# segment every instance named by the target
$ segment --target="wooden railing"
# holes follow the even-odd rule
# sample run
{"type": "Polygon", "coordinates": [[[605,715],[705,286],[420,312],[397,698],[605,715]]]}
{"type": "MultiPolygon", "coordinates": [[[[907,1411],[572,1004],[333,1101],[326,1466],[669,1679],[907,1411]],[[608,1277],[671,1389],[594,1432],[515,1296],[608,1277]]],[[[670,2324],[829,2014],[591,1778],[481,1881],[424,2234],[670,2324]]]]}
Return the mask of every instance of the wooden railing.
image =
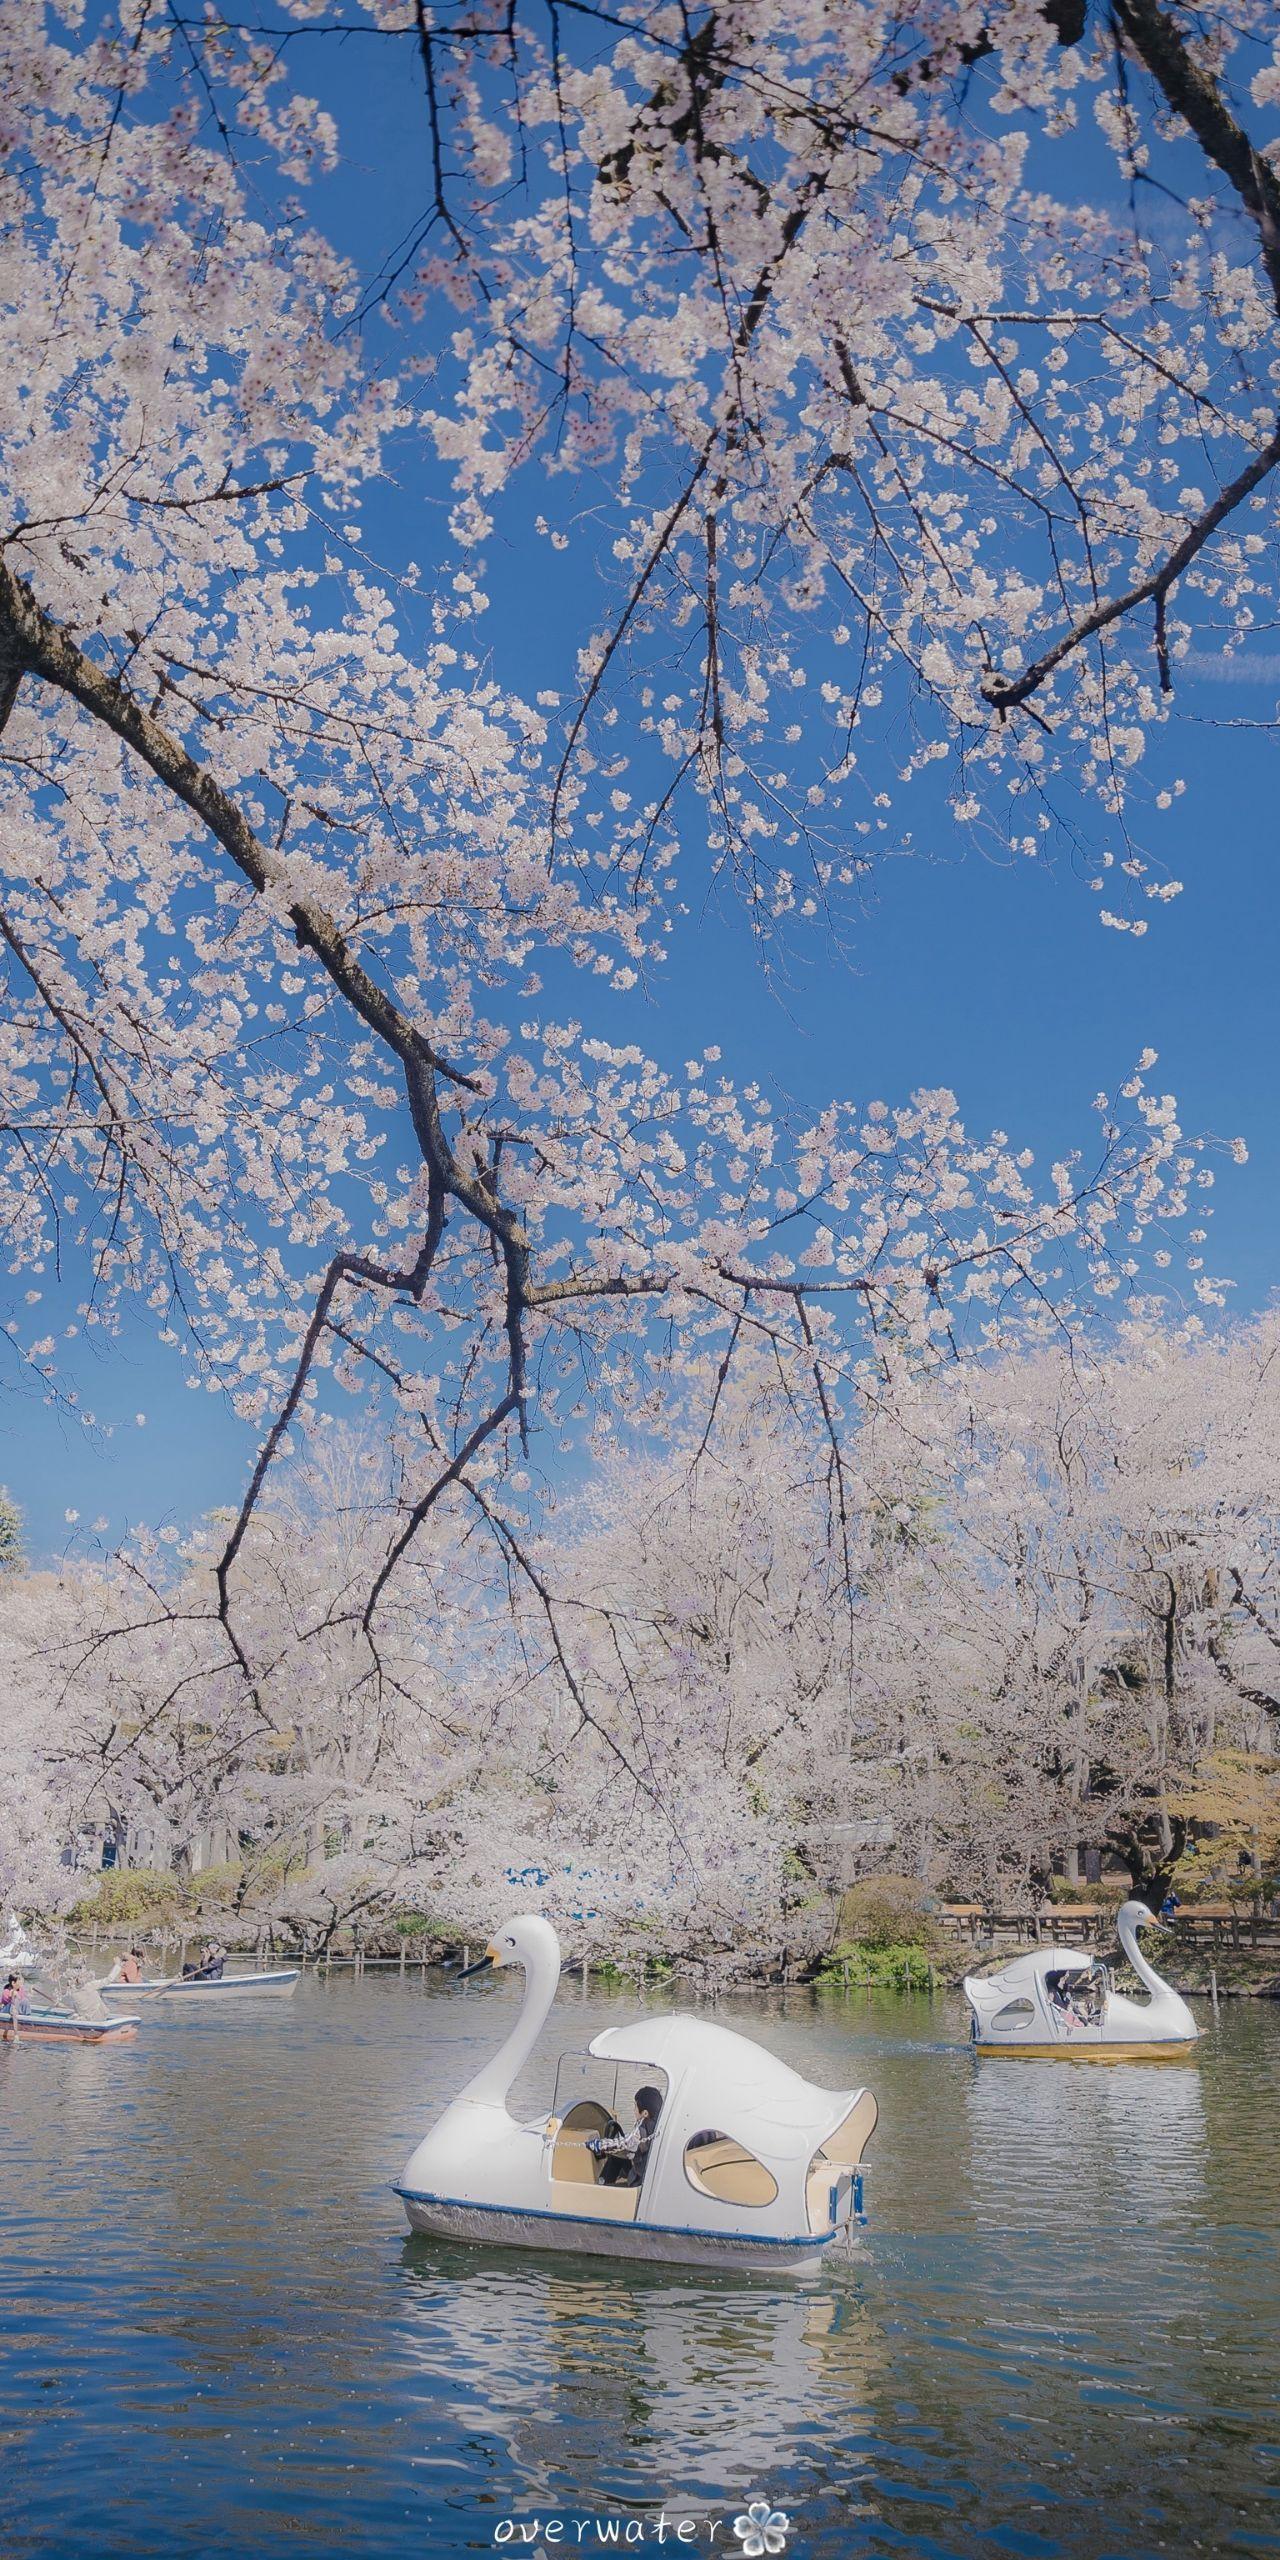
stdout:
{"type": "MultiPolygon", "coordinates": [[[[1116,1905],[1065,1903],[996,1911],[979,1904],[954,1904],[943,1906],[940,1917],[947,1936],[962,1940],[997,1943],[1010,1939],[1071,1945],[1109,1941],[1115,1934],[1116,1905]]],[[[1174,1934],[1188,1943],[1280,1950],[1280,1915],[1225,1903],[1182,1905],[1172,1925],[1174,1934]]]]}

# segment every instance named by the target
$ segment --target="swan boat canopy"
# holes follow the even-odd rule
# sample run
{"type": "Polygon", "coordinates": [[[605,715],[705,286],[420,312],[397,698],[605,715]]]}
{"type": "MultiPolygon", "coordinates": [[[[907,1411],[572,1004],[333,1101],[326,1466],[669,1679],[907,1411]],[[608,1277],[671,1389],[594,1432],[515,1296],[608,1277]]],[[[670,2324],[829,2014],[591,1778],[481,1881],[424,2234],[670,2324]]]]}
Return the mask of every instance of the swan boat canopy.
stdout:
{"type": "Polygon", "coordinates": [[[502,2046],[448,2106],[413,2154],[396,2188],[414,2231],[465,2240],[660,2261],[791,2272],[811,2269],[860,2214],[861,2159],[878,2117],[876,2100],[868,2090],[831,2091],[811,2085],[756,2043],[705,2019],[678,2015],[643,2019],[596,2035],[586,2052],[562,2057],[551,2114],[520,2124],[508,2112],[508,2091],[536,2043],[556,1996],[561,1959],[555,1931],[540,1915],[513,1919],[487,1948],[482,1963],[523,1968],[526,1991],[518,2018],[502,2046]],[[611,2164],[587,2146],[624,2128],[639,2087],[657,2088],[662,2101],[637,2184],[607,2184],[611,2164]]]}
{"type": "Polygon", "coordinates": [[[204,2011],[249,1998],[290,1997],[300,1977],[299,1968],[284,1968],[271,1971],[226,1973],[219,1977],[169,1976],[125,1982],[108,1975],[98,1986],[104,2000],[113,2005],[118,2002],[144,2002],[168,2012],[178,2008],[204,2011]]]}
{"type": "Polygon", "coordinates": [[[971,2040],[979,2054],[1085,2059],[1152,2058],[1189,2053],[1200,2034],[1186,2001],[1159,1977],[1138,1946],[1137,1932],[1154,1918],[1145,1904],[1131,1899],[1120,1908],[1116,1926],[1121,1950],[1149,1994],[1141,2001],[1114,1990],[1108,1967],[1082,1951],[1040,1947],[988,1975],[966,1977],[963,1987],[971,2012],[971,2040]]]}

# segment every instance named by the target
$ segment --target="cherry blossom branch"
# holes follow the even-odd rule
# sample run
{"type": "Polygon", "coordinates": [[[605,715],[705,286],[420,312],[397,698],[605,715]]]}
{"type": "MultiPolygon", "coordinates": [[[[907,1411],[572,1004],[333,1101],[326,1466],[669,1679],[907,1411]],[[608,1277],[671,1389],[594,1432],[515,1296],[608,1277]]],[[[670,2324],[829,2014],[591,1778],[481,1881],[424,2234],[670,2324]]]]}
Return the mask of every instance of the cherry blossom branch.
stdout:
{"type": "Polygon", "coordinates": [[[556,773],[551,799],[550,828],[554,846],[565,784],[580,737],[613,660],[643,600],[655,572],[685,516],[712,455],[716,439],[713,433],[705,442],[688,481],[658,529],[620,615],[613,626],[577,708],[556,773]]]}
{"type": "MultiPolygon", "coordinates": [[[[463,1486],[476,1504],[505,1553],[510,1557],[537,1597],[546,1620],[555,1656],[581,1721],[598,1734],[610,1753],[618,1760],[639,1792],[652,1797],[668,1820],[672,1811],[665,1799],[656,1794],[651,1784],[634,1768],[616,1738],[592,1711],[565,1647],[555,1612],[560,1604],[507,1520],[496,1509],[481,1486],[466,1478],[463,1486]]],[[[612,1612],[601,1611],[604,1616],[611,1621],[612,1612]]]]}
{"type": "Polygon", "coordinates": [[[440,1496],[454,1483],[459,1482],[471,1460],[504,1421],[519,1411],[520,1397],[513,1387],[475,1427],[449,1464],[436,1477],[426,1493],[413,1507],[406,1525],[394,1542],[374,1580],[362,1616],[362,1626],[367,1637],[371,1635],[372,1623],[381,1596],[397,1565],[440,1496]]]}
{"type": "MultiPolygon", "coordinates": [[[[1280,308],[1280,179],[1238,123],[1209,72],[1196,61],[1175,22],[1156,0],[1112,0],[1113,19],[1162,91],[1166,101],[1191,129],[1205,152],[1230,183],[1258,234],[1261,256],[1278,312],[1280,308]]],[[[1026,701],[1073,651],[1148,601],[1154,604],[1157,663],[1162,692],[1172,690],[1164,619],[1171,587],[1222,524],[1280,462],[1280,425],[1263,446],[1199,516],[1160,567],[1121,594],[1098,602],[1019,676],[1009,682],[987,681],[983,695],[1002,716],[1026,701]]]]}
{"type": "Polygon", "coordinates": [[[367,973],[350,949],[335,920],[319,902],[292,887],[287,859],[262,843],[234,801],[209,772],[111,676],[104,672],[39,605],[29,586],[0,559],[0,654],[73,698],[129,746],[214,835],[256,893],[276,898],[292,923],[299,945],[313,951],[337,988],[361,1018],[409,1069],[425,1067],[471,1093],[481,1090],[476,1081],[442,1056],[367,973]]]}
{"type": "Polygon", "coordinates": [[[346,1252],[334,1256],[313,1308],[289,1391],[263,1442],[233,1528],[216,1567],[221,1617],[225,1618],[229,1607],[229,1577],[264,1481],[300,1403],[320,1337],[331,1322],[331,1310],[338,1291],[345,1284],[354,1283],[419,1298],[431,1268],[443,1226],[443,1196],[436,1185],[427,1234],[416,1262],[409,1271],[395,1271],[375,1264],[363,1256],[346,1252]]]}
{"type": "Polygon", "coordinates": [[[1154,0],[1112,0],[1112,17],[1174,109],[1194,133],[1203,150],[1227,178],[1258,231],[1262,258],[1280,312],[1280,178],[1237,122],[1209,71],[1197,62],[1169,11],[1154,0]]]}
{"type": "MultiPolygon", "coordinates": [[[[363,1022],[401,1062],[416,1136],[431,1174],[442,1219],[444,1195],[455,1196],[490,1234],[506,1268],[505,1316],[512,1397],[525,1429],[526,1354],[521,1321],[528,1301],[528,1246],[521,1222],[481,1171],[468,1175],[449,1142],[440,1112],[437,1072],[460,1089],[479,1094],[478,1080],[448,1062],[363,968],[330,913],[315,899],[296,892],[284,857],[262,843],[231,796],[116,679],[105,674],[41,608],[27,585],[0,558],[0,646],[32,673],[73,698],[136,752],[161,781],[207,826],[258,895],[276,897],[292,923],[299,946],[312,950],[336,988],[363,1022]]],[[[290,1396],[259,1460],[248,1508],[242,1512],[226,1561],[228,1571],[261,1482],[299,1397],[322,1326],[313,1319],[290,1396]]],[[[347,1271],[330,1274],[324,1311],[347,1271]]],[[[430,1263],[438,1238],[438,1227],[423,1247],[430,1263]]],[[[349,1275],[369,1278],[371,1265],[349,1275]]]]}
{"type": "Polygon", "coordinates": [[[1147,602],[1155,602],[1157,613],[1157,646],[1162,690],[1169,692],[1171,683],[1164,639],[1164,610],[1171,588],[1220,526],[1280,462],[1280,429],[1279,425],[1263,447],[1198,518],[1158,570],[1120,594],[1097,604],[1015,679],[1005,682],[987,681],[982,688],[984,696],[1001,715],[1027,701],[1062,662],[1086,642],[1147,602]]]}

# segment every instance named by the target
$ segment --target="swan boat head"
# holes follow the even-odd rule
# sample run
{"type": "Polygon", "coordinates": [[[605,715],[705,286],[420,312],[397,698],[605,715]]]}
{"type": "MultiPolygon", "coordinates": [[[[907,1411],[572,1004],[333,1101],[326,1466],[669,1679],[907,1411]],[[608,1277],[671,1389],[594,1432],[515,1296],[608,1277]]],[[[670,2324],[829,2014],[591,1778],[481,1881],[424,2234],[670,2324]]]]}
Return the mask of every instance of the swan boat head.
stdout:
{"type": "Polygon", "coordinates": [[[705,2018],[649,2015],[595,2035],[585,2052],[562,2057],[552,2112],[520,2123],[506,2103],[516,2075],[528,2060],[554,2000],[562,1960],[555,1931],[541,1915],[523,1915],[503,1925],[465,1974],[517,1966],[526,1977],[518,2016],[498,2050],[449,2102],[413,2154],[397,2186],[412,2229],[440,2236],[667,2261],[795,2271],[816,2265],[829,2242],[849,2233],[860,2205],[860,2163],[878,2114],[870,2091],[817,2089],[755,2042],[705,2018]],[[638,2134],[629,2143],[627,2121],[635,2108],[638,2134]]]}
{"type": "Polygon", "coordinates": [[[1199,2031],[1185,1999],[1159,1976],[1138,1945],[1139,1932],[1154,1923],[1154,1913],[1136,1897],[1119,1907],[1116,1926],[1120,1949],[1148,1995],[1140,2000],[1113,1989],[1108,1968],[1083,1949],[1040,1947],[987,1975],[966,1977],[963,1987],[971,2012],[971,2041],[981,2054],[1108,2059],[1186,2055],[1198,2041],[1199,2031]]]}
{"type": "Polygon", "coordinates": [[[556,1933],[551,1924],[539,1915],[525,1915],[512,1920],[489,1941],[480,1957],[460,1972],[459,1980],[487,1969],[518,1965],[524,1969],[527,1981],[532,1984],[549,1977],[554,1991],[561,1969],[561,1953],[556,1933]]]}

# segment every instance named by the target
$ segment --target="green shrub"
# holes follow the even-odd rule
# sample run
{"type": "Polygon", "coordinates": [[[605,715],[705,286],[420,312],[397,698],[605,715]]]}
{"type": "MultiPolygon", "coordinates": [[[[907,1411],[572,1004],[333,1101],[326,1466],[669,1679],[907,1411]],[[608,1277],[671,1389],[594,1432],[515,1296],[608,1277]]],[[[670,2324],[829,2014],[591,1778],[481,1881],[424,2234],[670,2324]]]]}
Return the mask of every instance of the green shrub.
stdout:
{"type": "Polygon", "coordinates": [[[239,1864],[219,1864],[202,1869],[190,1878],[187,1887],[187,1896],[206,1908],[212,1905],[230,1907],[242,1884],[244,1871],[239,1864]]]}
{"type": "Polygon", "coordinates": [[[141,1866],[131,1869],[112,1869],[103,1873],[95,1893],[76,1905],[70,1916],[77,1925],[95,1924],[108,1928],[158,1920],[174,1915],[183,1900],[178,1879],[171,1873],[141,1866]]]}
{"type": "Polygon", "coordinates": [[[870,1988],[901,1992],[928,1987],[932,1978],[932,1963],[927,1949],[913,1943],[872,1946],[849,1941],[839,1944],[824,1960],[817,1978],[826,1985],[851,1990],[870,1988]]]}
{"type": "Polygon", "coordinates": [[[1241,1909],[1259,1905],[1263,1896],[1263,1883],[1261,1878],[1251,1873],[1241,1874],[1236,1873],[1226,1881],[1222,1897],[1241,1909]]]}
{"type": "Polygon", "coordinates": [[[1049,1899],[1056,1905],[1113,1906],[1118,1909],[1121,1903],[1131,1896],[1133,1889],[1130,1881],[1112,1876],[1101,1879],[1097,1883],[1073,1882],[1062,1876],[1055,1875],[1050,1878],[1049,1899]]]}
{"type": "Polygon", "coordinates": [[[1204,1854],[1184,1859],[1175,1871],[1174,1889],[1185,1907],[1194,1909],[1197,1905],[1229,1903],[1242,1912],[1268,1901],[1276,1888],[1273,1884],[1250,1873],[1207,1871],[1204,1854]]]}
{"type": "Polygon", "coordinates": [[[916,1879],[894,1874],[886,1874],[862,1879],[845,1891],[841,1903],[836,1935],[841,1945],[865,1949],[929,1948],[938,1942],[926,1888],[916,1879]]]}
{"type": "Polygon", "coordinates": [[[250,1870],[254,1890],[260,1893],[275,1886],[283,1886],[291,1876],[303,1876],[306,1871],[305,1859],[299,1849],[278,1842],[270,1846],[258,1845],[246,1852],[243,1865],[250,1870]]]}

